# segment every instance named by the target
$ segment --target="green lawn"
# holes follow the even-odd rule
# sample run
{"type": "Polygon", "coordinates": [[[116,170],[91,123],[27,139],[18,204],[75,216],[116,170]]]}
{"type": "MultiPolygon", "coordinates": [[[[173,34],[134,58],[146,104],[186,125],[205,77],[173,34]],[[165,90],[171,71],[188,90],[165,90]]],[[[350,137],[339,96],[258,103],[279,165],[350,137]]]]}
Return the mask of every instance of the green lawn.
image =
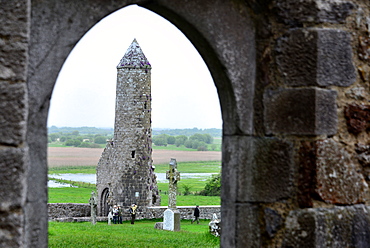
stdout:
{"type": "MultiPolygon", "coordinates": [[[[221,170],[221,161],[198,161],[196,162],[181,162],[177,163],[177,167],[180,172],[193,173],[219,173],[221,170]]],[[[155,172],[160,173],[165,173],[168,169],[169,171],[169,167],[168,163],[166,164],[161,164],[155,165],[155,172]]]]}
{"type": "MultiPolygon", "coordinates": [[[[221,200],[219,196],[210,196],[190,195],[185,195],[187,196],[181,195],[176,196],[177,202],[177,206],[193,206],[198,205],[202,206],[213,205],[221,205],[221,200]]],[[[162,194],[161,195],[161,206],[168,206],[168,195],[162,194]]]]}
{"type": "MultiPolygon", "coordinates": [[[[167,150],[184,151],[197,151],[197,149],[187,148],[183,145],[182,145],[178,147],[175,145],[169,145],[169,144],[166,146],[157,146],[153,144],[153,150],[167,150]]],[[[208,151],[221,151],[221,142],[218,138],[218,140],[212,144],[207,144],[207,147],[208,151]]]]}
{"type": "MultiPolygon", "coordinates": [[[[183,195],[186,187],[188,187],[190,192],[194,193],[203,190],[206,184],[206,178],[191,178],[189,179],[181,179],[178,183],[178,192],[180,193],[177,197],[177,206],[192,206],[197,204],[202,205],[220,205],[220,197],[216,196],[183,195]]],[[[54,188],[49,188],[49,203],[88,203],[92,189],[96,189],[93,184],[79,183],[77,182],[73,184],[80,187],[77,188],[72,187],[54,188]]],[[[219,173],[221,169],[221,161],[207,161],[205,162],[184,162],[177,164],[181,168],[180,172],[195,173],[219,173]]],[[[68,167],[59,167],[49,168],[49,174],[68,173],[79,173],[96,174],[96,166],[70,166],[68,167]]],[[[161,206],[168,206],[168,196],[166,195],[168,190],[168,183],[158,183],[158,188],[161,193],[161,206]]],[[[168,170],[168,164],[156,165],[156,172],[163,173],[168,170]]]]}
{"type": "Polygon", "coordinates": [[[60,167],[49,167],[48,170],[48,174],[58,174],[71,173],[75,173],[92,174],[96,174],[96,167],[98,166],[62,166],[60,167]]]}
{"type": "Polygon", "coordinates": [[[219,239],[209,234],[208,229],[209,220],[201,220],[201,224],[191,224],[189,220],[181,220],[181,231],[175,232],[154,229],[154,223],[163,220],[137,220],[134,225],[130,225],[129,222],[125,222],[121,225],[110,225],[100,222],[95,226],[88,222],[76,223],[71,223],[49,222],[49,247],[62,248],[78,248],[87,247],[91,248],[118,247],[133,247],[137,248],[146,247],[165,248],[200,247],[204,248],[213,247],[219,247],[220,243],[219,239]]]}
{"type": "MultiPolygon", "coordinates": [[[[88,203],[92,189],[88,188],[81,188],[65,187],[60,188],[48,188],[48,203],[88,203]]],[[[185,195],[182,194],[177,196],[177,206],[210,205],[220,205],[220,197],[216,196],[185,195]]],[[[164,184],[158,184],[160,190],[163,185],[161,196],[161,206],[168,206],[168,197],[167,193],[168,187],[168,183],[167,185],[163,183],[164,184]]],[[[189,190],[192,191],[192,189],[189,190]]]]}
{"type": "Polygon", "coordinates": [[[92,190],[87,188],[80,188],[66,187],[63,187],[59,188],[48,188],[48,202],[51,203],[88,203],[91,195],[92,190]]]}
{"type": "MultiPolygon", "coordinates": [[[[178,162],[178,168],[180,172],[193,173],[219,173],[221,170],[221,161],[199,161],[195,162],[178,162]]],[[[48,173],[51,174],[74,173],[96,174],[96,166],[63,166],[61,167],[52,167],[48,169],[48,173]]],[[[169,168],[168,162],[164,164],[156,164],[155,167],[156,167],[155,172],[160,173],[165,173],[169,168]]]]}

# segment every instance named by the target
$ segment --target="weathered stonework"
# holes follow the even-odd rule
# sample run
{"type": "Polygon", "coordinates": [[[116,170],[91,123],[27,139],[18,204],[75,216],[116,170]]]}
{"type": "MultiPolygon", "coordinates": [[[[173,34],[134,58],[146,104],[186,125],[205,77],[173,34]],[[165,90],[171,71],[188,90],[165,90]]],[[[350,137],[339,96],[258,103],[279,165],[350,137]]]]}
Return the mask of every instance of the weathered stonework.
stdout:
{"type": "Polygon", "coordinates": [[[89,204],[67,203],[48,203],[48,216],[49,220],[60,218],[77,217],[90,217],[91,213],[91,208],[89,204]]]}
{"type": "Polygon", "coordinates": [[[328,0],[324,1],[320,0],[276,0],[275,5],[278,10],[278,14],[283,22],[289,25],[295,26],[299,26],[303,23],[322,23],[326,22],[331,23],[337,23],[344,22],[346,18],[350,15],[352,11],[356,6],[352,1],[346,1],[328,0]]]}
{"type": "Polygon", "coordinates": [[[356,247],[363,248],[367,247],[370,242],[370,229],[368,228],[370,224],[370,207],[362,205],[358,205],[356,206],[328,208],[304,209],[291,211],[286,220],[287,234],[282,247],[316,247],[320,248],[333,247],[356,247]]]}
{"type": "Polygon", "coordinates": [[[318,88],[307,88],[303,89],[289,89],[267,90],[264,95],[264,104],[265,108],[264,113],[266,134],[278,134],[282,133],[286,134],[305,135],[317,135],[324,134],[331,135],[336,133],[337,127],[336,92],[331,90],[326,90],[318,88]]]}
{"type": "Polygon", "coordinates": [[[277,50],[280,54],[277,56],[279,69],[285,80],[285,84],[289,86],[349,86],[356,80],[355,69],[352,62],[351,36],[347,32],[336,29],[328,29],[306,28],[304,29],[295,29],[289,30],[287,35],[281,38],[279,41],[277,50]]]}
{"type": "Polygon", "coordinates": [[[348,131],[354,134],[358,134],[366,130],[370,127],[370,105],[366,105],[362,104],[360,105],[354,104],[350,104],[345,107],[345,109],[344,113],[347,123],[348,131]]]}
{"type": "Polygon", "coordinates": [[[357,171],[360,171],[360,166],[353,160],[351,156],[341,145],[330,139],[326,140],[318,141],[311,143],[303,142],[299,153],[300,157],[300,164],[299,197],[300,206],[313,207],[313,200],[320,199],[327,203],[346,205],[365,203],[368,191],[368,186],[362,174],[357,171]]]}
{"type": "Polygon", "coordinates": [[[151,98],[151,66],[149,62],[146,58],[136,40],[134,40],[121,60],[117,67],[116,109],[114,135],[113,140],[109,141],[100,158],[97,169],[98,213],[103,216],[107,215],[110,206],[114,205],[129,206],[134,203],[140,206],[154,206],[159,205],[160,199],[153,167],[152,163],[151,98]]]}

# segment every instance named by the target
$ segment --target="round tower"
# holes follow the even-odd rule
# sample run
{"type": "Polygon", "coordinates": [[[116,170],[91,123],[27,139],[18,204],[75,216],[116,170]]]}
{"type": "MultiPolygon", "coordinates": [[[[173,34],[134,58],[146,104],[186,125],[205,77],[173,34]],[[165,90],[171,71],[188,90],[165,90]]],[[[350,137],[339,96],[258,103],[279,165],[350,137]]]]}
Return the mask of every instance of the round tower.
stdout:
{"type": "Polygon", "coordinates": [[[160,199],[152,162],[151,97],[151,66],[149,62],[135,39],[117,66],[117,76],[116,97],[114,138],[108,142],[99,161],[97,169],[97,182],[99,213],[102,215],[106,215],[110,205],[130,206],[133,202],[140,206],[155,206],[160,204],[160,199]]]}

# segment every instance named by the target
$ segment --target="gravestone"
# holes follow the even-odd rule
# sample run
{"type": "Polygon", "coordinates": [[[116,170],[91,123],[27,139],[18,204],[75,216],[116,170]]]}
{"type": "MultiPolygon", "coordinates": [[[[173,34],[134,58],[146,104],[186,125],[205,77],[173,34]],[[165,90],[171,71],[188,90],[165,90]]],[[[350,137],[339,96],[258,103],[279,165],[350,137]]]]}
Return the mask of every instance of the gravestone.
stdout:
{"type": "Polygon", "coordinates": [[[96,223],[97,207],[97,198],[94,190],[93,192],[92,190],[91,195],[91,196],[89,200],[89,203],[91,207],[91,222],[94,226],[96,223]]]}
{"type": "Polygon", "coordinates": [[[177,183],[180,179],[180,174],[177,170],[177,166],[176,159],[172,158],[169,164],[169,171],[166,172],[166,177],[169,181],[169,192],[168,197],[169,195],[168,202],[169,200],[168,208],[164,213],[163,229],[166,230],[175,231],[179,231],[180,229],[180,213],[177,209],[176,205],[177,187],[177,183]]]}
{"type": "Polygon", "coordinates": [[[108,225],[112,225],[111,224],[113,217],[112,213],[113,212],[109,211],[108,215],[107,219],[108,217],[108,225]]]}
{"type": "Polygon", "coordinates": [[[209,229],[211,234],[217,237],[220,237],[221,235],[221,220],[219,219],[218,218],[216,213],[214,213],[212,219],[209,224],[209,229]]]}

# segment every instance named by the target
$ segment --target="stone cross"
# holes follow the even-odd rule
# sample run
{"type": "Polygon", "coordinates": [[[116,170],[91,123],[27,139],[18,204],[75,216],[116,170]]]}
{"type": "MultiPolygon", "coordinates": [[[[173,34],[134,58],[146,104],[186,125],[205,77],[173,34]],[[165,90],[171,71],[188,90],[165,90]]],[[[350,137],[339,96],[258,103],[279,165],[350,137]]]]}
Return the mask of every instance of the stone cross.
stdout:
{"type": "Polygon", "coordinates": [[[168,208],[172,209],[176,209],[176,205],[177,187],[177,182],[180,181],[180,174],[177,170],[177,166],[176,159],[172,158],[169,164],[169,171],[166,172],[166,179],[170,180],[169,181],[168,208]]]}
{"type": "Polygon", "coordinates": [[[91,207],[91,222],[94,226],[96,224],[97,208],[97,198],[94,190],[93,192],[92,190],[91,195],[91,196],[89,200],[89,203],[91,207]]]}

